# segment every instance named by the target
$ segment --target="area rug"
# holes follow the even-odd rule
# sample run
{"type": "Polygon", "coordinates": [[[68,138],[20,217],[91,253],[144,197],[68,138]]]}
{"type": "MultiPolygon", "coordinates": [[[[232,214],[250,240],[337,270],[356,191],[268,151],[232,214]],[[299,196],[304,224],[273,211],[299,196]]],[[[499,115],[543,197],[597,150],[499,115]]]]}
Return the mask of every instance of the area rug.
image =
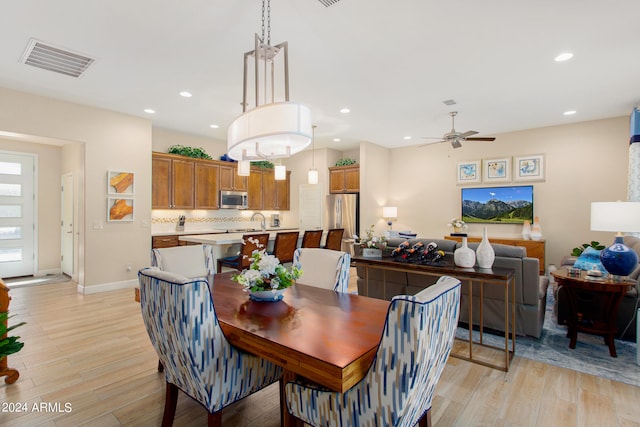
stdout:
{"type": "Polygon", "coordinates": [[[4,281],[6,285],[10,288],[18,288],[30,286],[42,285],[67,282],[71,280],[69,277],[63,274],[49,274],[44,276],[29,276],[5,279],[4,281]]]}
{"type": "MultiPolygon", "coordinates": [[[[617,354],[616,358],[611,357],[602,337],[584,333],[579,333],[575,350],[569,348],[569,340],[566,336],[567,327],[559,325],[553,312],[553,294],[549,292],[547,298],[547,306],[542,334],[540,338],[517,336],[516,341],[516,356],[533,360],[640,387],[640,367],[637,363],[637,343],[615,339],[615,345],[617,354]]],[[[484,333],[484,340],[490,344],[498,346],[504,346],[504,337],[484,333]]],[[[458,328],[457,337],[468,337],[468,329],[458,328]]]]}

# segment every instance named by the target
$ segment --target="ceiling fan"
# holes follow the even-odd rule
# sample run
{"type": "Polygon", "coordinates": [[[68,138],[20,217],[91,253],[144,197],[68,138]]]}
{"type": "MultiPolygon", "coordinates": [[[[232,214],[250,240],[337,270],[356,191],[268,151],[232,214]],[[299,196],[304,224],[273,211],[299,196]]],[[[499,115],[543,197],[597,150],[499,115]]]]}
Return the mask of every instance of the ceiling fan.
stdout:
{"type": "Polygon", "coordinates": [[[448,114],[452,117],[452,128],[450,132],[445,134],[441,137],[421,137],[424,139],[439,139],[439,141],[435,141],[431,143],[421,145],[420,147],[426,146],[435,143],[445,142],[449,142],[453,148],[459,148],[462,146],[461,141],[493,141],[497,138],[493,137],[471,137],[471,136],[479,133],[476,131],[458,132],[455,130],[454,123],[457,112],[453,111],[448,114]]]}

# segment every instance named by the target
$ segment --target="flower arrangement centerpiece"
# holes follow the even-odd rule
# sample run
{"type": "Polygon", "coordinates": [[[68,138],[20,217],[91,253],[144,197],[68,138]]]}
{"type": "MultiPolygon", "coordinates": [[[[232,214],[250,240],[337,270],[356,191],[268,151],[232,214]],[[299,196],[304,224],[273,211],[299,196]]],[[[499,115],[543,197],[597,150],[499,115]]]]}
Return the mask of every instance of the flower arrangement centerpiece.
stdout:
{"type": "Polygon", "coordinates": [[[263,245],[259,244],[257,240],[249,238],[251,243],[255,244],[259,248],[254,250],[251,256],[252,260],[249,269],[245,270],[240,273],[233,275],[231,279],[242,285],[245,291],[249,293],[251,299],[261,301],[278,301],[282,299],[284,290],[289,287],[295,284],[295,280],[301,276],[302,272],[299,265],[292,266],[290,270],[284,267],[280,262],[278,258],[273,255],[267,253],[263,245]]]}
{"type": "Polygon", "coordinates": [[[356,238],[356,244],[362,247],[363,251],[363,256],[376,257],[380,257],[387,244],[387,236],[378,236],[375,234],[374,225],[370,225],[372,226],[366,231],[366,235],[360,239],[356,238]]]}
{"type": "Polygon", "coordinates": [[[467,225],[462,219],[458,218],[453,218],[450,223],[446,224],[448,225],[446,226],[453,227],[455,233],[459,233],[463,231],[463,230],[467,228],[467,225]]]}

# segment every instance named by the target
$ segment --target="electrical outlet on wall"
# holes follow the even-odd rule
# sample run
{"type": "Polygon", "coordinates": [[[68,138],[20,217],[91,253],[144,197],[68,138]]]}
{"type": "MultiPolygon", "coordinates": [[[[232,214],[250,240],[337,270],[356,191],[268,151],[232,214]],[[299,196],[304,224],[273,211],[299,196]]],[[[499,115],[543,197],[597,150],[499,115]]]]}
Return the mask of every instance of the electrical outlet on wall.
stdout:
{"type": "Polygon", "coordinates": [[[131,264],[127,264],[126,267],[126,271],[129,272],[132,270],[132,266],[131,264]]]}

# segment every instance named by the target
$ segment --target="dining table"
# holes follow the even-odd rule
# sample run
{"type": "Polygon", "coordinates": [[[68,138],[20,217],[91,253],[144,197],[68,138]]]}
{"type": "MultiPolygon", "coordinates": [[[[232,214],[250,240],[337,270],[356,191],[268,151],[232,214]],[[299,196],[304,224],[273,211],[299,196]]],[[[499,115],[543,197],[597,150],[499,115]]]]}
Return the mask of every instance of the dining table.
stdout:
{"type": "Polygon", "coordinates": [[[337,392],[344,392],[362,380],[375,357],[382,335],[390,302],[383,300],[330,290],[299,283],[287,288],[281,301],[268,302],[251,300],[241,285],[232,280],[233,271],[214,275],[209,281],[215,310],[222,330],[230,343],[243,350],[266,359],[282,367],[283,375],[280,385],[281,422],[283,426],[298,425],[298,420],[288,413],[285,401],[284,387],[286,383],[300,377],[337,392]]]}

